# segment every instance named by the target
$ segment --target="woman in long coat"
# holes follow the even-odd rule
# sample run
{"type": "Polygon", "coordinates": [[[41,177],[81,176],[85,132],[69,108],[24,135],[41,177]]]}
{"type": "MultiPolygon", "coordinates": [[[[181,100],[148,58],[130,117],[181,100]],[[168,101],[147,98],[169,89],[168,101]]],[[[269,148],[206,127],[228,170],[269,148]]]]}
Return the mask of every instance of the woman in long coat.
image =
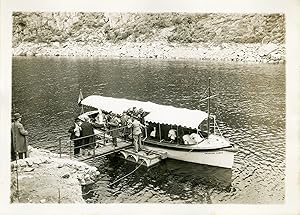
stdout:
{"type": "Polygon", "coordinates": [[[94,130],[92,125],[88,116],[87,115],[84,119],[86,120],[81,124],[81,137],[86,137],[82,139],[82,149],[93,149],[95,146],[95,141],[94,130]]]}
{"type": "Polygon", "coordinates": [[[11,128],[12,149],[15,154],[16,152],[17,158],[26,158],[27,156],[28,149],[28,145],[26,137],[28,134],[28,133],[24,128],[22,124],[20,123],[21,119],[22,116],[18,113],[15,113],[13,117],[13,122],[11,128]]]}

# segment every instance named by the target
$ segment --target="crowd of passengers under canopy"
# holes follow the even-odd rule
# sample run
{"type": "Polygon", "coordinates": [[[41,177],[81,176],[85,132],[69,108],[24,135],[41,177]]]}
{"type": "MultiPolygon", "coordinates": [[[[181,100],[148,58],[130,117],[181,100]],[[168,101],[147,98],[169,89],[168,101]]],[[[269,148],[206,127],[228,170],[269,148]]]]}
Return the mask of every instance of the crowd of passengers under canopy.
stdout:
{"type": "MultiPolygon", "coordinates": [[[[180,126],[163,124],[158,125],[157,123],[145,122],[144,118],[148,113],[143,110],[142,108],[138,109],[134,107],[127,110],[124,110],[122,114],[115,114],[111,112],[101,111],[103,110],[98,109],[98,112],[90,115],[88,115],[90,122],[94,127],[95,129],[106,130],[106,131],[110,130],[109,122],[113,115],[117,117],[120,127],[126,127],[129,123],[129,122],[133,117],[137,117],[140,122],[146,126],[147,137],[161,142],[166,141],[170,143],[179,144],[183,144],[187,145],[200,143],[204,140],[205,134],[199,130],[193,129],[180,126]]],[[[131,137],[129,130],[121,129],[120,135],[122,136],[127,135],[124,133],[129,132],[127,136],[131,137]]],[[[143,132],[143,136],[145,136],[145,129],[143,132]]]]}

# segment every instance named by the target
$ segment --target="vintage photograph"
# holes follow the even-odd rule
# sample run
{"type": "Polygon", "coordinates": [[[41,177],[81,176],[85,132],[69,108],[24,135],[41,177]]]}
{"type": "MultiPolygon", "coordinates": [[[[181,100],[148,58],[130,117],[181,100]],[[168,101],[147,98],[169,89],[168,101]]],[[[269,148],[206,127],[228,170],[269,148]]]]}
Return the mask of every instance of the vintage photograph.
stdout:
{"type": "Polygon", "coordinates": [[[284,13],[213,13],[169,12],[36,12],[13,11],[12,15],[12,62],[11,135],[11,173],[10,204],[27,203],[84,203],[93,204],[116,203],[204,204],[285,204],[286,162],[286,17],[284,13]]]}

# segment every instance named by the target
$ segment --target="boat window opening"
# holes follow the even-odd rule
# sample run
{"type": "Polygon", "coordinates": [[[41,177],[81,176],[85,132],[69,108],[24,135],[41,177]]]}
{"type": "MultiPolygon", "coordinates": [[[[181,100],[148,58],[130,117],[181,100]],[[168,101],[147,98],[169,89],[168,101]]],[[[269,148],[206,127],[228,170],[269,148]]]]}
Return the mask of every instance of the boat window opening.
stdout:
{"type": "Polygon", "coordinates": [[[150,139],[157,140],[159,139],[159,132],[158,134],[159,129],[158,125],[154,123],[149,122],[147,128],[147,135],[150,139]]]}
{"type": "Polygon", "coordinates": [[[197,133],[201,138],[205,139],[204,138],[203,134],[200,128],[200,124],[199,127],[197,129],[196,135],[197,133]]]}
{"type": "Polygon", "coordinates": [[[178,140],[180,139],[177,137],[179,137],[178,134],[179,136],[178,129],[178,125],[176,125],[176,129],[177,133],[176,143],[179,144],[178,140]]]}
{"type": "Polygon", "coordinates": [[[152,140],[160,142],[167,143],[180,144],[178,145],[184,144],[183,136],[186,135],[197,134],[197,129],[193,129],[176,125],[176,129],[173,125],[163,124],[148,122],[147,131],[147,138],[151,139],[152,140]],[[172,129],[171,134],[170,133],[170,129],[171,131],[172,129]],[[173,141],[171,138],[172,135],[173,141]]]}
{"type": "Polygon", "coordinates": [[[170,126],[166,124],[159,124],[160,126],[160,140],[167,141],[168,141],[169,138],[168,135],[170,128],[170,126]]]}
{"type": "MultiPolygon", "coordinates": [[[[203,137],[206,138],[208,137],[208,133],[213,134],[215,133],[215,128],[214,123],[215,125],[215,120],[210,120],[209,133],[208,130],[208,120],[206,119],[200,124],[199,128],[200,126],[200,131],[203,137]]],[[[210,118],[214,119],[213,117],[210,118]]]]}

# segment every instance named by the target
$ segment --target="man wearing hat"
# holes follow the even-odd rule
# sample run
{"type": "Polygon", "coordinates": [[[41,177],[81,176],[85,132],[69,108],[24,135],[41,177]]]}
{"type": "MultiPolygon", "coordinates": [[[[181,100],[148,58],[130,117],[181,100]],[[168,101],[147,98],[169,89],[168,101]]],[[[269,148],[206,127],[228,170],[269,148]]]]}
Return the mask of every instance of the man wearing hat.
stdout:
{"type": "Polygon", "coordinates": [[[142,132],[141,128],[145,126],[138,121],[138,117],[137,115],[133,115],[133,120],[128,127],[131,128],[132,128],[133,141],[136,153],[137,152],[141,149],[141,138],[142,132]]]}
{"type": "Polygon", "coordinates": [[[111,113],[111,117],[109,123],[108,121],[109,129],[111,130],[110,134],[111,132],[113,146],[117,147],[117,138],[119,135],[118,127],[119,127],[120,122],[117,116],[115,115],[117,114],[111,113]]]}
{"type": "Polygon", "coordinates": [[[126,126],[128,125],[128,121],[130,117],[125,110],[124,112],[123,110],[123,113],[121,117],[121,126],[125,128],[122,129],[123,133],[123,136],[126,142],[128,140],[128,136],[130,133],[130,129],[126,126]]]}
{"type": "Polygon", "coordinates": [[[16,112],[13,116],[13,120],[12,124],[11,129],[12,155],[14,155],[15,154],[17,159],[21,158],[22,159],[27,157],[28,149],[28,145],[26,137],[28,134],[28,133],[24,128],[22,124],[20,123],[22,118],[21,114],[17,113],[16,112]]]}
{"type": "Polygon", "coordinates": [[[71,132],[70,139],[73,140],[74,140],[74,155],[76,155],[80,153],[80,148],[82,144],[82,139],[78,139],[80,136],[81,138],[81,130],[82,130],[80,126],[81,126],[82,122],[82,120],[78,118],[76,118],[74,122],[74,124],[68,131],[70,134],[71,132]]]}

